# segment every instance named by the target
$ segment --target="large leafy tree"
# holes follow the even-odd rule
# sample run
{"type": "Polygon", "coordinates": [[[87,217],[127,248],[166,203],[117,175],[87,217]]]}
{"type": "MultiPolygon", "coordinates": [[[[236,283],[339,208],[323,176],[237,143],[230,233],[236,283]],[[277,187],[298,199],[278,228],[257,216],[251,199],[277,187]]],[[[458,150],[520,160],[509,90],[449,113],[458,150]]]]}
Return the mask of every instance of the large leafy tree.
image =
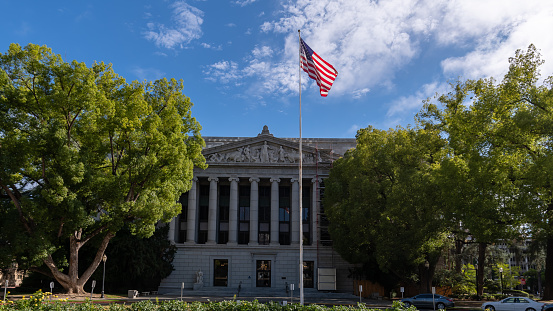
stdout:
{"type": "Polygon", "coordinates": [[[128,83],[114,72],[110,65],[95,63],[90,67],[75,61],[69,63],[46,47],[30,44],[23,48],[13,43],[5,54],[0,54],[0,165],[1,243],[6,245],[1,258],[8,261],[17,260],[23,266],[47,268],[39,271],[52,275],[69,293],[84,293],[83,286],[98,266],[109,242],[124,225],[128,226],[133,234],[148,236],[152,234],[158,221],[168,221],[180,212],[179,195],[189,189],[194,166],[205,167],[205,160],[200,153],[204,143],[200,135],[200,126],[191,115],[191,101],[182,94],[182,82],[164,79],[153,82],[136,82],[128,83]],[[92,262],[80,275],[79,270],[79,249],[93,238],[101,240],[92,262]]]}
{"type": "Polygon", "coordinates": [[[330,222],[329,229],[333,240],[339,241],[334,247],[344,258],[353,263],[367,263],[375,259],[381,270],[391,272],[400,280],[409,281],[413,275],[418,276],[422,291],[429,291],[436,265],[444,248],[448,243],[448,221],[441,212],[443,203],[434,175],[443,154],[443,140],[435,132],[422,129],[401,128],[382,131],[369,127],[358,131],[356,148],[347,152],[344,157],[335,162],[329,177],[325,182],[325,210],[330,222]]]}
{"type": "Polygon", "coordinates": [[[453,86],[451,93],[439,97],[443,110],[438,109],[434,104],[427,103],[419,116],[419,121],[427,128],[434,127],[439,129],[448,142],[447,146],[448,156],[443,159],[437,178],[445,200],[444,215],[455,222],[452,230],[459,239],[468,239],[473,243],[478,243],[478,257],[473,263],[477,268],[477,294],[483,295],[484,271],[486,263],[486,249],[489,244],[516,237],[522,221],[522,216],[513,199],[519,190],[514,181],[519,177],[522,158],[516,153],[510,153],[493,145],[489,135],[495,125],[481,115],[478,105],[470,105],[466,97],[474,96],[474,88],[477,84],[473,81],[459,82],[453,86]]]}
{"type": "MultiPolygon", "coordinates": [[[[538,67],[542,64],[535,46],[530,46],[527,52],[517,51],[515,57],[511,58],[509,71],[501,82],[496,82],[493,78],[467,81],[454,84],[452,92],[439,97],[443,110],[432,104],[427,104],[419,116],[425,126],[439,128],[448,139],[449,156],[442,165],[442,187],[451,200],[447,210],[450,216],[462,223],[462,228],[480,244],[478,292],[482,293],[484,257],[486,245],[501,240],[524,236],[525,229],[534,228],[533,239],[543,235],[548,239],[552,236],[551,219],[552,201],[551,188],[552,158],[551,139],[553,131],[551,77],[538,87],[539,75],[538,67]]],[[[549,271],[553,274],[553,262],[549,271]]],[[[553,242],[552,255],[548,258],[553,261],[553,242]]]]}

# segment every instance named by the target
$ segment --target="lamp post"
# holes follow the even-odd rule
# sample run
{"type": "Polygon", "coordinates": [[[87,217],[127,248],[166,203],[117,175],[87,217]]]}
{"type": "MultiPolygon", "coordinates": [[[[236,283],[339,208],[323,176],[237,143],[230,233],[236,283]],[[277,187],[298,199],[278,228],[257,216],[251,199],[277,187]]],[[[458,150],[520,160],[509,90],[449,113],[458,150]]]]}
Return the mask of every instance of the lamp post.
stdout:
{"type": "Polygon", "coordinates": [[[430,285],[429,278],[430,274],[429,272],[430,264],[428,260],[426,260],[424,266],[425,264],[426,272],[426,278],[427,292],[430,293],[430,285]]]}
{"type": "Polygon", "coordinates": [[[501,294],[503,294],[503,268],[501,267],[499,268],[500,278],[500,282],[501,294]]]}
{"type": "Polygon", "coordinates": [[[104,254],[102,258],[103,264],[103,272],[102,287],[101,298],[105,298],[104,293],[104,288],[105,276],[105,272],[106,266],[105,265],[107,260],[107,256],[104,254]]]}

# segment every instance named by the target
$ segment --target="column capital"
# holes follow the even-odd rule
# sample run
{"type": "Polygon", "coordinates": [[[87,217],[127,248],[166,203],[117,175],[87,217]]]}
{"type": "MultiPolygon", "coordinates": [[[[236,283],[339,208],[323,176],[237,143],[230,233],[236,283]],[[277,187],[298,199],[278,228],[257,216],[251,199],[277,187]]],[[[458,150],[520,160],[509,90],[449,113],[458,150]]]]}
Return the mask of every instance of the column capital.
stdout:
{"type": "Polygon", "coordinates": [[[237,177],[231,177],[227,180],[229,180],[229,182],[239,182],[239,178],[237,177]]]}
{"type": "Polygon", "coordinates": [[[297,183],[299,180],[299,178],[295,177],[297,178],[291,178],[290,182],[293,183],[297,183]]]}
{"type": "Polygon", "coordinates": [[[273,183],[273,182],[280,183],[281,179],[280,181],[280,178],[270,178],[270,182],[273,183]]]}
{"type": "Polygon", "coordinates": [[[193,182],[198,182],[199,178],[196,176],[195,175],[192,179],[193,182]]]}
{"type": "Polygon", "coordinates": [[[251,177],[250,179],[249,177],[249,182],[251,183],[255,182],[258,183],[260,182],[260,178],[255,177],[251,177]]]}
{"type": "Polygon", "coordinates": [[[217,182],[220,180],[216,177],[208,177],[208,181],[211,181],[209,182],[213,181],[217,182]]]}
{"type": "Polygon", "coordinates": [[[322,178],[314,178],[310,181],[313,183],[320,183],[322,182],[322,178]]]}

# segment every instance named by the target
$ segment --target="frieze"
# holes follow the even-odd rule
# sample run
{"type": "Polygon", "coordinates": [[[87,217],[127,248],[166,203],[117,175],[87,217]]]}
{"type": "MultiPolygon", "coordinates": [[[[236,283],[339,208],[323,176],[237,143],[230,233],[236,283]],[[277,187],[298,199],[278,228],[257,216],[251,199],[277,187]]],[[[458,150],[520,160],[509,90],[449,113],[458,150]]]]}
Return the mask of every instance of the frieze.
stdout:
{"type": "MultiPolygon", "coordinates": [[[[299,163],[299,152],[296,150],[291,148],[280,146],[275,146],[269,145],[266,140],[262,145],[253,146],[251,145],[242,146],[234,150],[222,152],[217,152],[206,155],[206,161],[213,163],[299,163]]],[[[303,152],[303,157],[302,162],[306,164],[313,164],[322,161],[320,152],[314,153],[303,152]]]]}

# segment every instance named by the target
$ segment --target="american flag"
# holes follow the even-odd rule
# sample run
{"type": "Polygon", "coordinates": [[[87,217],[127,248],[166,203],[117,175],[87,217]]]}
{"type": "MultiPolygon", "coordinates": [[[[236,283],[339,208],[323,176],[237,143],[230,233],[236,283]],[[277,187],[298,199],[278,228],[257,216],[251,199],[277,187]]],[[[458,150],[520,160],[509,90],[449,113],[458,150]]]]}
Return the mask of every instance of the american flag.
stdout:
{"type": "Polygon", "coordinates": [[[320,88],[320,92],[321,96],[326,97],[338,73],[334,67],[330,64],[324,60],[316,53],[300,38],[301,45],[300,50],[301,67],[304,71],[308,73],[309,77],[315,80],[320,88]]]}

